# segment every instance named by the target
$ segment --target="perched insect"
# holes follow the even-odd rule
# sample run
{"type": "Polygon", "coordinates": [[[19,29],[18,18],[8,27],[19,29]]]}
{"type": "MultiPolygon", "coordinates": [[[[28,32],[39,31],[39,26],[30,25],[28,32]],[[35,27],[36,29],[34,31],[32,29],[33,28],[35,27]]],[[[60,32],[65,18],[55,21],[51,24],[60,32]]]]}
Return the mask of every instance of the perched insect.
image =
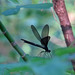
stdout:
{"type": "Polygon", "coordinates": [[[47,46],[50,39],[50,36],[48,36],[49,32],[49,26],[46,24],[43,29],[41,35],[41,37],[39,34],[36,28],[32,25],[31,24],[31,28],[36,38],[40,41],[42,45],[40,45],[27,41],[28,40],[20,39],[26,43],[31,44],[31,45],[39,47],[45,49],[45,51],[40,52],[43,53],[41,52],[46,52],[50,53],[52,51],[50,50],[49,50],[47,46]]]}

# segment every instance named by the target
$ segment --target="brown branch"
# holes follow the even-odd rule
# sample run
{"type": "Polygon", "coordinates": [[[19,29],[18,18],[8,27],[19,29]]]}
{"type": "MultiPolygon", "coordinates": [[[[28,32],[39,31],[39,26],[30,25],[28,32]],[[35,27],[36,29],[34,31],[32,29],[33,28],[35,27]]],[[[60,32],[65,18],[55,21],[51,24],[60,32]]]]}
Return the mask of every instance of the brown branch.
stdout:
{"type": "MultiPolygon", "coordinates": [[[[59,19],[61,28],[64,36],[67,47],[68,45],[69,47],[74,40],[74,38],[71,25],[70,21],[68,17],[67,10],[66,9],[64,0],[52,0],[54,9],[59,19]]],[[[75,61],[73,60],[70,61],[72,62],[74,71],[75,71],[75,67],[74,64],[75,66],[75,61]]]]}
{"type": "Polygon", "coordinates": [[[69,20],[68,16],[65,5],[64,0],[53,0],[53,3],[54,9],[59,19],[62,30],[65,40],[67,46],[69,46],[74,40],[74,38],[72,30],[71,24],[69,20]]]}

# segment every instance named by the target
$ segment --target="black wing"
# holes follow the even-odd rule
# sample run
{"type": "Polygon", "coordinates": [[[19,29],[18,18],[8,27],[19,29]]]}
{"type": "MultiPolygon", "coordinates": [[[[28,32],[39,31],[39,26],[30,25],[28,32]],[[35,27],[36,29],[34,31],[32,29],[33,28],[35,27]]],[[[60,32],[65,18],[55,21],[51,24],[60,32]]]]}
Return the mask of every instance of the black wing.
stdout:
{"type": "Polygon", "coordinates": [[[49,26],[46,24],[43,29],[42,32],[41,37],[43,38],[48,36],[49,32],[49,26]]]}
{"type": "Polygon", "coordinates": [[[50,39],[50,36],[46,36],[48,37],[45,37],[41,39],[41,43],[42,45],[47,47],[47,45],[50,39]]]}
{"type": "Polygon", "coordinates": [[[42,31],[41,38],[42,36],[41,43],[42,45],[47,46],[49,39],[50,41],[50,36],[48,36],[49,32],[49,26],[46,24],[43,29],[42,31]]]}
{"type": "Polygon", "coordinates": [[[41,38],[36,28],[32,25],[31,24],[31,28],[36,38],[40,41],[41,41],[41,38]]]}

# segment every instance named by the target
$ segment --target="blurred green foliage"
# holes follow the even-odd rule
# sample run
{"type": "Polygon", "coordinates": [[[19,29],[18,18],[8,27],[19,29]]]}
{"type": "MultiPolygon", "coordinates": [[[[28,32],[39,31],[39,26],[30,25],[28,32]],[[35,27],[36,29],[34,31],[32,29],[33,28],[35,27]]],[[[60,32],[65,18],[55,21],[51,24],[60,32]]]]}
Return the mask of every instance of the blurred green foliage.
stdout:
{"type": "Polygon", "coordinates": [[[68,75],[72,74],[67,72],[67,71],[72,68],[71,63],[70,63],[66,61],[62,58],[60,57],[61,58],[56,57],[52,59],[46,58],[32,57],[27,55],[27,56],[29,60],[27,63],[23,62],[16,63],[10,64],[0,65],[0,70],[1,68],[0,73],[0,75],[3,73],[7,73],[4,75],[9,75],[7,74],[11,75],[11,74],[15,75],[19,74],[20,75],[28,75],[26,74],[31,75],[51,75],[49,74],[54,75],[68,75]]]}
{"type": "MultiPolygon", "coordinates": [[[[39,32],[40,34],[42,33],[40,33],[42,29],[45,24],[48,24],[50,28],[49,35],[52,37],[50,38],[55,37],[64,41],[64,39],[62,31],[60,25],[56,22],[50,9],[48,10],[43,10],[27,9],[23,9],[21,8],[19,13],[14,15],[6,16],[2,15],[2,11],[3,13],[5,10],[13,8],[17,6],[17,5],[36,4],[41,3],[44,1],[42,0],[11,0],[13,1],[9,0],[0,0],[0,19],[7,29],[8,31],[12,36],[15,40],[22,48],[27,54],[31,55],[32,56],[28,56],[29,62],[27,63],[23,63],[25,64],[21,63],[17,64],[17,63],[12,64],[8,64],[8,66],[4,65],[0,65],[0,74],[2,75],[4,71],[6,73],[3,75],[10,75],[11,72],[11,75],[25,75],[23,74],[28,75],[26,74],[31,75],[38,75],[36,74],[43,75],[68,75],[75,74],[73,71],[73,70],[70,71],[72,72],[68,72],[69,68],[70,70],[69,66],[71,66],[71,64],[67,64],[71,62],[68,61],[68,63],[65,61],[67,59],[61,59],[65,57],[66,58],[71,58],[67,56],[57,57],[50,58],[46,59],[48,58],[30,57],[33,56],[38,56],[38,55],[42,50],[42,49],[35,47],[32,46],[28,44],[21,42],[20,38],[21,39],[22,38],[32,42],[40,44],[38,40],[37,40],[32,32],[31,27],[31,25],[35,25],[35,26],[39,32]],[[19,71],[15,73],[17,74],[14,74],[14,68],[17,71],[19,71]],[[24,69],[24,73],[23,71],[24,69]]],[[[0,30],[0,62],[1,64],[4,63],[19,61],[21,62],[23,61],[19,59],[21,59],[15,50],[13,49],[12,48],[8,41],[4,36],[0,30]],[[3,52],[6,51],[6,53],[3,52]],[[6,54],[7,52],[7,56],[6,54]]],[[[65,2],[68,13],[75,13],[75,1],[73,0],[65,0],[65,2]]],[[[51,40],[48,45],[49,49],[51,49],[53,53],[55,49],[60,48],[56,53],[58,54],[56,55],[62,55],[61,51],[59,50],[63,50],[59,44],[58,46],[59,41],[55,43],[54,44],[51,40]]],[[[64,55],[70,53],[69,48],[68,48],[66,54],[64,49],[63,53],[64,55]]],[[[73,30],[75,36],[75,25],[73,25],[73,30]]],[[[58,21],[58,18],[55,14],[55,16],[58,21]]],[[[50,0],[47,0],[47,2],[50,2],[50,0]]],[[[74,49],[71,51],[74,52],[74,49]]],[[[71,56],[74,57],[75,57],[75,56],[71,56]]],[[[74,21],[73,23],[75,23],[74,21]]],[[[70,68],[72,69],[72,67],[70,68]]],[[[62,45],[62,42],[61,43],[62,45]]]]}

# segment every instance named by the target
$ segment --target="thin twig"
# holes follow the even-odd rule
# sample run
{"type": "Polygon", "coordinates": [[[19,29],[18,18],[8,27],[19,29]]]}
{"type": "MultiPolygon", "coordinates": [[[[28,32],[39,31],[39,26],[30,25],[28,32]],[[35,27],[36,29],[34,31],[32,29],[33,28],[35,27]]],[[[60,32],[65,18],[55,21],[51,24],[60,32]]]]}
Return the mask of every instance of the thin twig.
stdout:
{"type": "Polygon", "coordinates": [[[26,55],[24,51],[18,46],[12,37],[9,33],[1,22],[0,20],[0,28],[3,33],[8,40],[16,51],[18,52],[25,62],[26,61],[27,61],[26,55]]]}

